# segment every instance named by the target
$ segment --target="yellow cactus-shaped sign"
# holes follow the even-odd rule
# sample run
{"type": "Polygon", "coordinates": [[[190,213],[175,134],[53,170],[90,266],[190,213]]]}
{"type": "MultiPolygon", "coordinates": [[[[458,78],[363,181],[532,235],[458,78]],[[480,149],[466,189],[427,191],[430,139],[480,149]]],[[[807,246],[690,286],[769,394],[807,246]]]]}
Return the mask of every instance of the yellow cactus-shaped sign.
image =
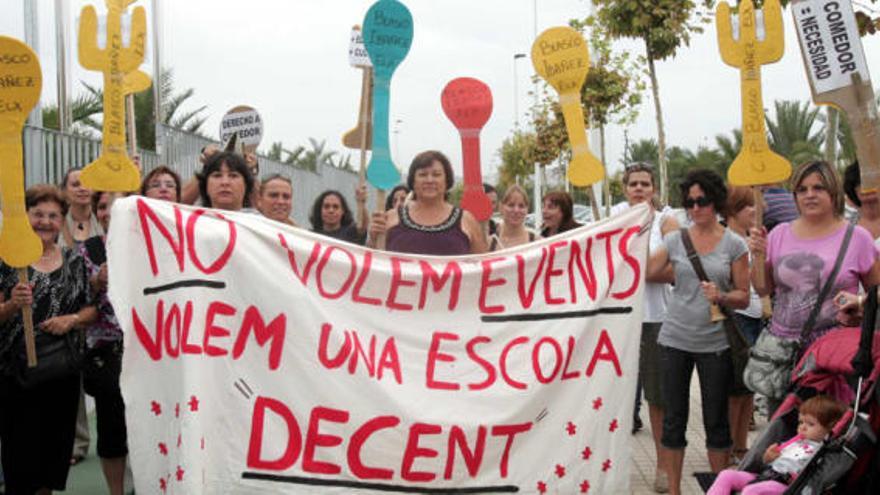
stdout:
{"type": "Polygon", "coordinates": [[[126,77],[140,66],[144,58],[146,34],[146,17],[144,7],[138,7],[133,10],[130,47],[123,46],[121,24],[122,13],[135,0],[106,0],[107,13],[107,32],[106,49],[99,48],[97,37],[97,15],[94,6],[87,6],[82,9],[79,31],[79,62],[85,69],[102,72],[104,76],[103,125],[103,146],[101,155],[81,172],[82,183],[92,189],[106,191],[135,191],[140,186],[140,173],[126,151],[124,96],[143,84],[143,80],[137,81],[138,76],[133,76],[126,82],[126,77]]]}
{"type": "Polygon", "coordinates": [[[533,65],[538,74],[558,92],[572,152],[572,158],[569,165],[568,178],[573,185],[582,187],[591,185],[603,179],[605,175],[604,166],[589,150],[583,109],[581,105],[580,92],[586,80],[590,65],[589,52],[586,42],[578,31],[567,27],[554,27],[543,32],[533,43],[531,56],[533,65]]]}
{"type": "Polygon", "coordinates": [[[140,70],[136,70],[127,74],[126,74],[123,82],[124,86],[124,93],[127,95],[141,92],[150,88],[152,82],[149,75],[140,70]]]}
{"type": "Polygon", "coordinates": [[[732,185],[747,186],[777,183],[788,178],[792,168],[790,162],[770,149],[766,134],[761,82],[761,66],[778,61],[783,56],[784,46],[782,15],[779,0],[766,0],[763,7],[764,40],[758,40],[756,12],[752,0],[743,0],[738,9],[739,26],[739,39],[734,39],[729,5],[725,2],[719,2],[716,13],[718,43],[722,58],[727,65],[740,69],[742,121],[742,148],[728,171],[728,179],[732,185]]]}

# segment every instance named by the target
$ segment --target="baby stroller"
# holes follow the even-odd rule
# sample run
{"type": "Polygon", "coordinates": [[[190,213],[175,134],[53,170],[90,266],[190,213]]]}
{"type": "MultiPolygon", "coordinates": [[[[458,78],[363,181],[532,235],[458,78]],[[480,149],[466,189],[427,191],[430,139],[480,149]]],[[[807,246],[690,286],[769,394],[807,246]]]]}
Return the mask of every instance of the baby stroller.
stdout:
{"type": "Polygon", "coordinates": [[[880,456],[877,438],[880,431],[880,394],[877,384],[880,373],[880,338],[874,339],[878,304],[877,290],[873,287],[868,293],[862,328],[841,328],[830,331],[811,344],[794,369],[791,388],[786,398],[774,414],[767,429],[744,457],[737,469],[758,473],[763,466],[762,457],[769,445],[785,441],[796,433],[798,420],[798,406],[805,400],[821,392],[853,406],[836,424],[829,439],[787,489],[785,494],[880,494],[880,456]]]}

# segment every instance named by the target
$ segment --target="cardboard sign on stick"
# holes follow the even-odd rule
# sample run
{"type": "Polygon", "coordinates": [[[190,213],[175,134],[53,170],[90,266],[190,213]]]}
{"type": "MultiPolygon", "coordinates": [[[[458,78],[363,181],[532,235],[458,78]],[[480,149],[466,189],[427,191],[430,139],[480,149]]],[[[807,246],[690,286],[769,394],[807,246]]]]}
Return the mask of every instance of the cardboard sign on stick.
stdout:
{"type": "Polygon", "coordinates": [[[480,221],[487,221],[492,216],[492,206],[490,200],[484,191],[481,173],[479,133],[492,114],[493,101],[490,88],[482,81],[472,78],[462,77],[450,81],[442,92],[441,101],[444,112],[459,132],[462,144],[462,161],[464,180],[464,186],[461,207],[470,212],[480,221]]]}
{"type": "MultiPolygon", "coordinates": [[[[39,260],[43,252],[42,242],[33,230],[26,212],[22,139],[22,129],[30,112],[39,100],[42,84],[41,68],[37,56],[26,44],[12,38],[0,36],[0,91],[0,196],[3,216],[0,231],[0,256],[7,265],[18,268],[19,282],[27,283],[27,266],[39,260]]],[[[29,366],[37,366],[31,308],[27,306],[21,310],[25,329],[26,352],[29,366]]]]}
{"type": "Polygon", "coordinates": [[[253,108],[248,106],[240,105],[229,110],[223,117],[220,124],[220,141],[226,145],[235,134],[240,144],[245,152],[254,153],[262,140],[263,132],[263,126],[261,118],[258,112],[253,108]]]}
{"type": "Polygon", "coordinates": [[[363,43],[360,27],[355,25],[352,32],[352,45],[349,50],[349,56],[350,64],[362,69],[361,99],[360,99],[358,123],[355,127],[344,134],[342,140],[343,145],[348,148],[362,150],[370,150],[372,143],[372,124],[371,120],[372,110],[372,95],[373,73],[372,65],[363,43]]]}
{"type": "Polygon", "coordinates": [[[389,145],[389,113],[391,77],[396,69],[409,52],[413,37],[413,20],[409,10],[397,0],[379,0],[370,7],[363,22],[363,36],[365,46],[374,67],[373,102],[373,131],[372,154],[367,170],[367,179],[375,187],[381,190],[389,190],[400,182],[400,173],[391,159],[389,145]]]}
{"type": "Polygon", "coordinates": [[[741,186],[772,184],[786,180],[791,174],[791,163],[770,149],[766,133],[761,80],[761,66],[778,61],[784,53],[784,44],[781,8],[779,0],[767,0],[763,6],[764,39],[759,41],[755,8],[751,0],[745,0],[740,3],[738,15],[739,25],[739,38],[734,40],[730,9],[726,1],[718,4],[716,16],[719,49],[723,60],[727,65],[739,69],[741,83],[742,147],[728,171],[728,177],[731,184],[741,186]]]}
{"type": "Polygon", "coordinates": [[[845,112],[855,141],[860,168],[862,189],[867,191],[880,189],[880,125],[869,73],[851,2],[831,0],[800,0],[792,2],[791,8],[801,48],[802,57],[810,84],[814,102],[820,105],[826,104],[835,106],[845,112]]]}
{"type": "Polygon", "coordinates": [[[92,6],[83,7],[80,20],[78,50],[80,63],[85,69],[103,72],[104,85],[102,147],[101,155],[81,172],[82,183],[93,190],[124,192],[137,190],[140,185],[140,172],[127,153],[125,129],[125,96],[127,92],[125,80],[126,75],[138,69],[144,58],[146,34],[146,15],[143,7],[137,7],[133,10],[131,44],[127,47],[122,45],[121,17],[130,0],[106,0],[107,13],[107,39],[106,48],[100,49],[97,38],[98,24],[96,9],[92,6]]]}
{"type": "Polygon", "coordinates": [[[568,178],[573,185],[582,187],[591,185],[605,177],[604,166],[589,150],[583,111],[581,104],[580,91],[586,80],[590,62],[588,48],[582,35],[574,29],[567,27],[554,27],[543,32],[533,43],[531,55],[533,65],[538,74],[558,92],[572,152],[572,157],[568,172],[568,178]]]}
{"type": "Polygon", "coordinates": [[[135,70],[125,75],[123,85],[124,83],[124,91],[126,95],[129,95],[142,92],[150,88],[152,83],[150,76],[141,70],[135,70]]]}

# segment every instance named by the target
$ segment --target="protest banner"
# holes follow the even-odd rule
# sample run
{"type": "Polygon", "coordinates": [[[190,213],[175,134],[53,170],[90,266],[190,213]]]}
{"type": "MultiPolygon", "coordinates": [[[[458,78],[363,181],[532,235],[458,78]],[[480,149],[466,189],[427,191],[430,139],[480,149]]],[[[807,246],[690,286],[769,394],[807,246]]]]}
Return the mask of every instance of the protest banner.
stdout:
{"type": "Polygon", "coordinates": [[[570,27],[555,27],[545,30],[533,43],[531,54],[532,63],[537,73],[555,89],[559,95],[559,102],[562,109],[572,153],[568,171],[568,179],[574,186],[589,186],[605,177],[604,165],[589,150],[584,114],[581,104],[580,92],[586,80],[590,65],[589,52],[586,42],[580,33],[570,27]]]}
{"type": "Polygon", "coordinates": [[[98,20],[95,8],[90,5],[83,8],[80,19],[78,44],[79,62],[86,70],[103,72],[103,110],[102,149],[99,157],[84,168],[80,176],[83,184],[94,190],[121,192],[138,190],[140,184],[140,171],[128,155],[126,148],[125,117],[126,75],[138,69],[144,59],[146,34],[146,16],[143,6],[133,9],[130,42],[129,46],[123,46],[122,37],[121,18],[126,9],[135,0],[105,0],[108,11],[105,48],[100,48],[98,38],[98,20]]]}
{"type": "Polygon", "coordinates": [[[243,105],[238,105],[227,111],[221,120],[220,125],[220,141],[225,148],[228,144],[233,136],[237,136],[237,140],[238,146],[241,146],[244,152],[251,153],[255,153],[262,139],[263,133],[263,125],[262,120],[259,114],[254,108],[243,105]]]}
{"type": "Polygon", "coordinates": [[[484,190],[481,170],[479,133],[491,116],[493,104],[491,89],[482,81],[472,78],[463,77],[454,79],[447,84],[441,94],[441,102],[444,112],[459,132],[462,146],[462,162],[464,181],[463,194],[460,204],[462,208],[471,212],[480,222],[489,220],[493,212],[491,202],[484,190]]]}
{"type": "Polygon", "coordinates": [[[126,338],[121,385],[125,401],[130,455],[137,493],[193,494],[212,493],[624,493],[628,491],[631,436],[627,425],[633,413],[649,219],[648,207],[641,205],[613,218],[526,245],[488,254],[462,257],[423,257],[370,250],[241,212],[222,212],[129,196],[114,202],[108,245],[110,298],[126,338]]]}
{"type": "Polygon", "coordinates": [[[388,190],[398,184],[401,175],[390,157],[389,138],[390,83],[393,73],[408,53],[413,40],[413,19],[408,9],[401,3],[396,0],[379,0],[370,7],[363,22],[363,41],[373,65],[372,120],[373,124],[372,154],[367,169],[367,180],[380,191],[388,190]]]}
{"type": "MultiPolygon", "coordinates": [[[[785,181],[791,174],[792,167],[789,161],[771,150],[767,138],[762,92],[761,66],[779,61],[784,53],[784,36],[780,0],[767,0],[762,7],[764,39],[759,39],[756,11],[752,0],[743,0],[738,7],[738,40],[734,36],[734,25],[731,18],[731,11],[727,2],[720,2],[716,11],[716,19],[718,43],[722,59],[727,65],[739,69],[741,86],[742,142],[740,150],[728,171],[729,183],[738,186],[752,186],[769,185],[785,181]]],[[[755,188],[756,225],[763,225],[763,195],[760,189],[755,188]]],[[[763,288],[765,283],[763,269],[757,272],[756,287],[763,288]]],[[[755,262],[759,266],[764,266],[764,254],[756,256],[755,262]]]]}
{"type": "Polygon", "coordinates": [[[792,2],[791,8],[799,40],[805,69],[811,88],[813,100],[817,105],[833,105],[845,113],[853,135],[860,167],[862,191],[872,191],[880,189],[880,123],[869,73],[851,2],[835,0],[797,0],[792,2]]]}
{"type": "MultiPolygon", "coordinates": [[[[33,230],[26,211],[22,132],[29,113],[39,101],[42,85],[41,67],[37,55],[25,43],[10,37],[0,36],[0,199],[2,203],[2,225],[0,229],[0,256],[7,265],[17,268],[19,283],[28,283],[27,266],[38,261],[43,253],[42,241],[33,230]]],[[[28,366],[33,367],[37,364],[31,306],[22,307],[26,353],[28,366]]]]}
{"type": "MultiPolygon", "coordinates": [[[[363,42],[360,26],[355,25],[352,30],[351,37],[351,44],[349,50],[349,61],[351,65],[362,70],[361,94],[358,115],[358,123],[355,127],[344,134],[342,140],[343,145],[348,148],[362,150],[370,150],[372,143],[372,124],[371,120],[372,110],[372,65],[363,42]]],[[[362,155],[362,162],[365,161],[365,156],[362,155]]],[[[366,167],[362,164],[361,169],[366,167]]]]}

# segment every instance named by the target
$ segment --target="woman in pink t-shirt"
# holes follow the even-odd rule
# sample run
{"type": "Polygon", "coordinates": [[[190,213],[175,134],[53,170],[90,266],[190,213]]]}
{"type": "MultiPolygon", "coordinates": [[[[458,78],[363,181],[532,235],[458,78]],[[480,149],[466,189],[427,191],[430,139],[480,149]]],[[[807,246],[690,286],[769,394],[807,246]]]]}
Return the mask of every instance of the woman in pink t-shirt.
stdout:
{"type": "MultiPolygon", "coordinates": [[[[835,264],[848,224],[843,218],[844,206],[843,193],[838,173],[825,161],[815,161],[800,165],[792,178],[794,196],[800,216],[793,222],[780,224],[768,235],[764,229],[752,229],[749,243],[753,257],[766,254],[765,267],[752,266],[752,281],[759,295],[773,294],[774,308],[770,329],[771,333],[781,338],[800,339],[802,330],[812,309],[817,303],[819,294],[835,264]],[[761,269],[765,270],[765,285],[761,288],[756,280],[756,273],[761,269]]],[[[838,326],[834,296],[842,291],[857,293],[860,285],[868,287],[880,283],[880,264],[871,234],[864,228],[856,226],[839,272],[822,306],[810,333],[801,344],[801,349],[833,327],[838,326]]]]}

